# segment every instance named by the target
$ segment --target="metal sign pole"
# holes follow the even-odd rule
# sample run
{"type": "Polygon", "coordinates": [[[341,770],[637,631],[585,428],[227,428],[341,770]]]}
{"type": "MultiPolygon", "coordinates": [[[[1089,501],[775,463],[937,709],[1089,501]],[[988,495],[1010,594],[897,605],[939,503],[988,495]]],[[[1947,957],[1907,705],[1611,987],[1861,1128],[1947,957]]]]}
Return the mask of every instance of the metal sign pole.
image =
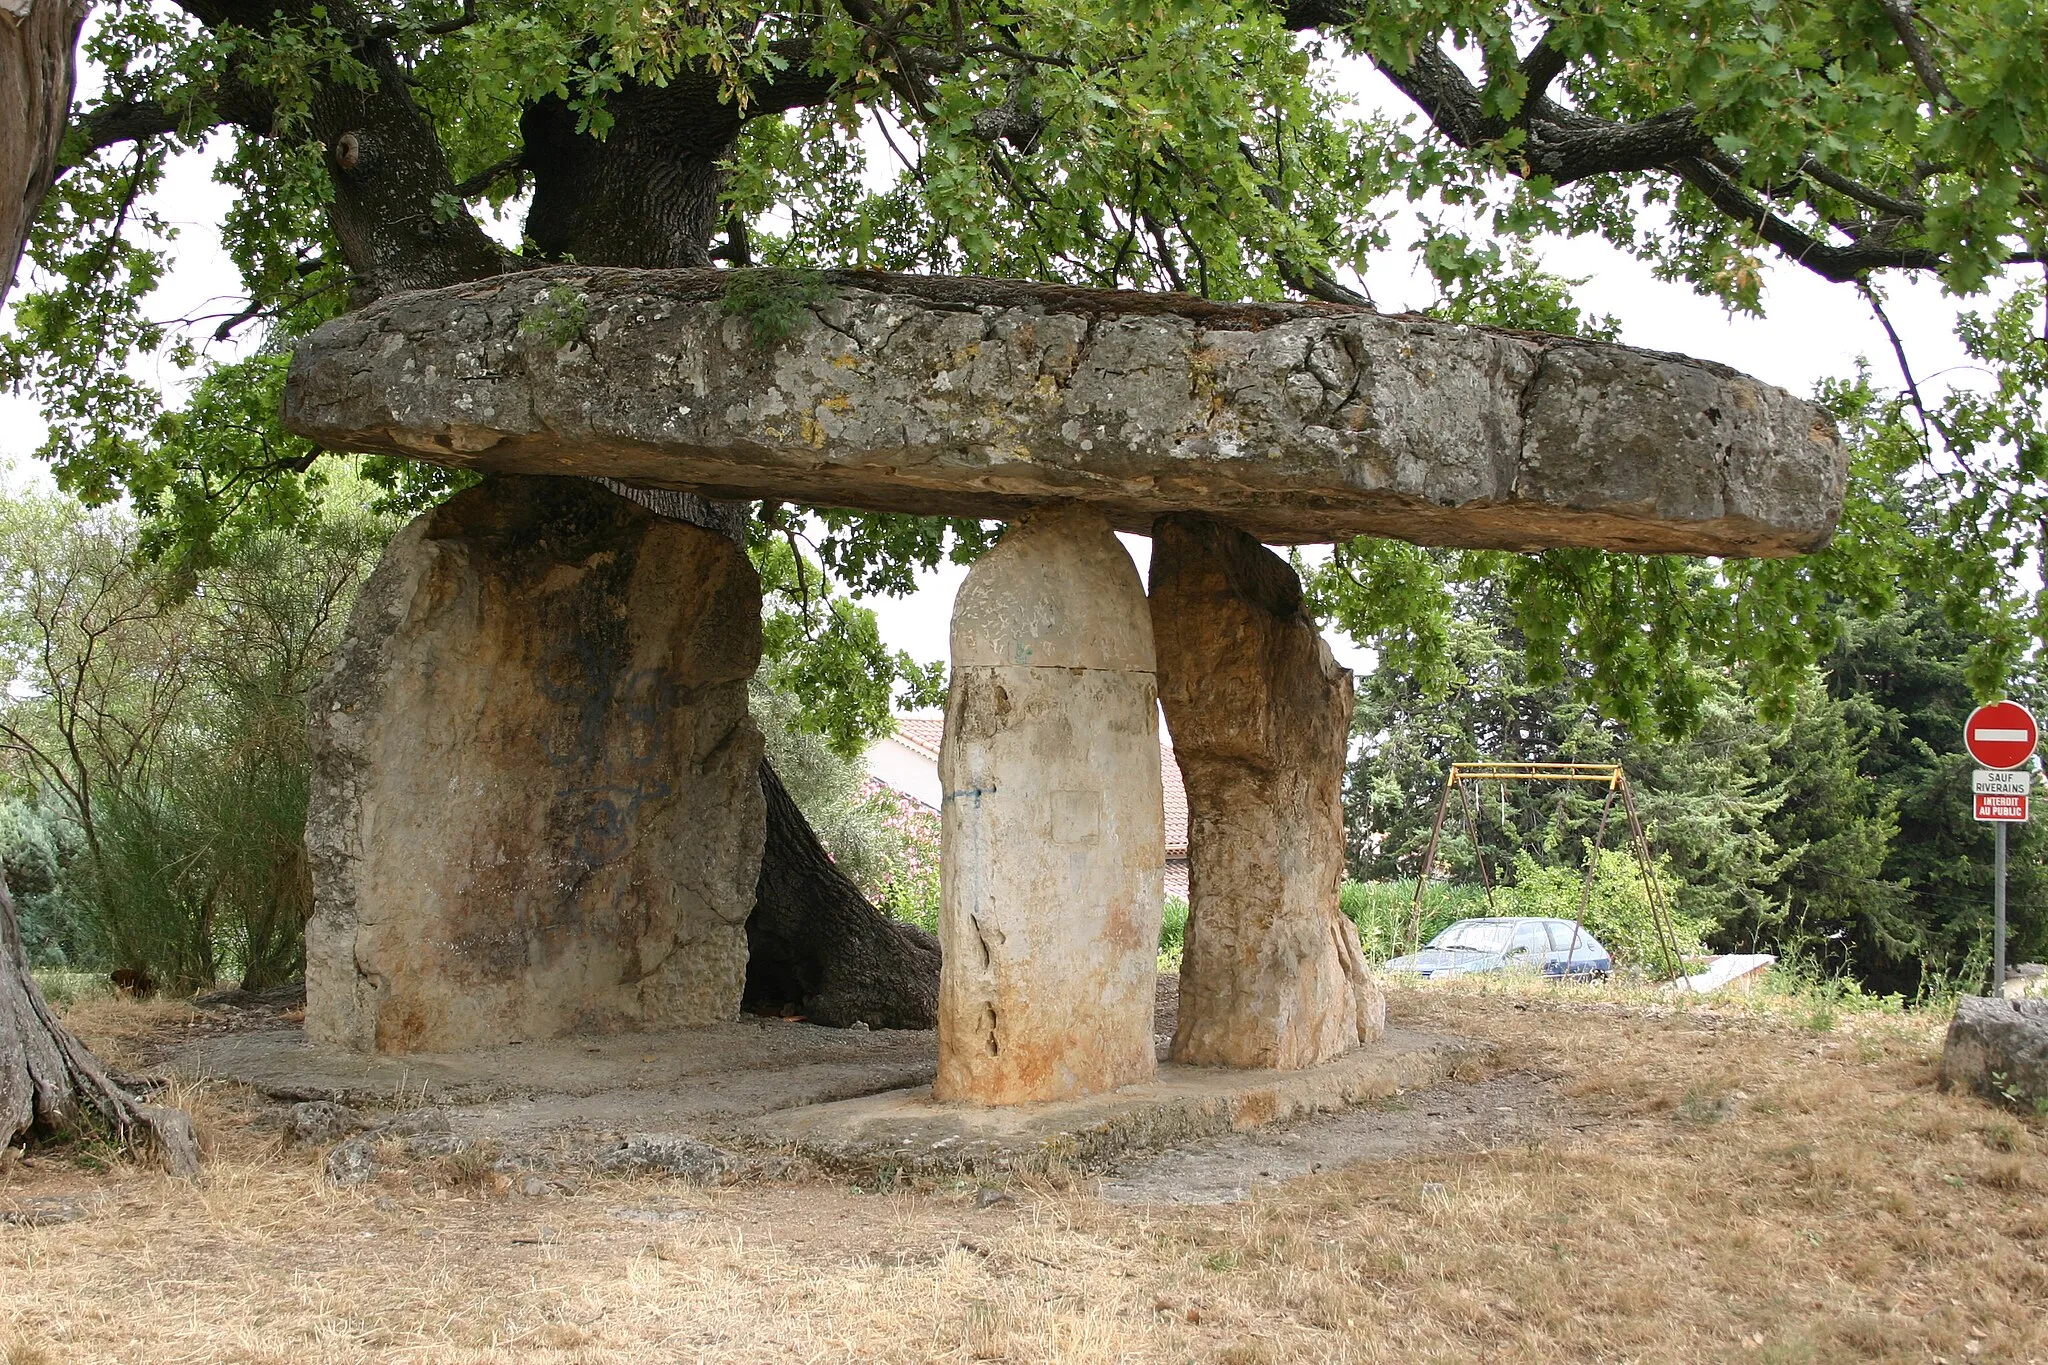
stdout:
{"type": "Polygon", "coordinates": [[[2037,760],[2041,735],[2039,722],[2026,707],[2008,699],[1977,706],[1964,723],[1964,746],[1980,766],[1972,778],[1973,818],[1995,824],[1994,932],[1988,997],[2001,998],[2005,984],[2006,934],[2007,824],[2027,822],[2032,781],[2031,764],[2037,760]]]}
{"type": "Polygon", "coordinates": [[[1995,862],[1994,935],[1990,998],[2001,998],[2005,981],[2006,939],[2006,898],[2007,822],[2001,821],[1995,825],[1996,852],[1995,862]]]}

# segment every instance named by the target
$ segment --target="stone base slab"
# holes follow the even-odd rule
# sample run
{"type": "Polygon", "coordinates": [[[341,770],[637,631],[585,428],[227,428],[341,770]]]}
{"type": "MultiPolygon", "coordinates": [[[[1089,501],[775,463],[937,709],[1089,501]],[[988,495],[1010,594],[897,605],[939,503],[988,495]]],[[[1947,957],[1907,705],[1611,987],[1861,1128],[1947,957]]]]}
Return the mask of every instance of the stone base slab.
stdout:
{"type": "Polygon", "coordinates": [[[1442,1082],[1485,1049],[1453,1037],[1395,1028],[1381,1042],[1303,1071],[1280,1072],[1162,1065],[1154,1081],[1085,1099],[995,1108],[935,1104],[929,1097],[937,1044],[930,1031],[848,1031],[783,1021],[750,1019],[703,1028],[561,1040],[448,1054],[376,1055],[311,1044],[297,1027],[228,1034],[193,1044],[168,1061],[176,1076],[246,1084],[273,1101],[327,1100],[372,1111],[439,1107],[458,1141],[491,1143],[525,1163],[561,1169],[592,1169],[627,1136],[685,1135],[771,1159],[751,1167],[812,1166],[871,1176],[1099,1172],[1123,1155],[1334,1111],[1442,1082]]]}
{"type": "Polygon", "coordinates": [[[1439,1034],[1391,1028],[1382,1041],[1309,1068],[1291,1071],[1225,1069],[1162,1063],[1154,1080],[1106,1094],[1038,1104],[980,1107],[935,1103],[927,1086],[780,1111],[727,1126],[719,1139],[738,1147],[770,1147],[825,1167],[864,1173],[939,1175],[1098,1171],[1127,1153],[1165,1148],[1189,1140],[1333,1112],[1445,1081],[1461,1065],[1485,1053],[1480,1045],[1439,1034]]]}

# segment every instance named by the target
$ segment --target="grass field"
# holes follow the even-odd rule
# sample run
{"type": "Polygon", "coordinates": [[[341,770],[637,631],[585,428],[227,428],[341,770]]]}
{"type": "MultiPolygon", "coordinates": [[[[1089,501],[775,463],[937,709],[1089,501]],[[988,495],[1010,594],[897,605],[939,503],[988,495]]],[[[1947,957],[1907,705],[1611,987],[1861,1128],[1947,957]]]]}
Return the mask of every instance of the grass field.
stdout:
{"type": "MultiPolygon", "coordinates": [[[[1454,985],[1394,989],[1395,1020],[1495,1041],[1500,1070],[1537,1073],[1567,1101],[1573,1122],[1508,1150],[1439,1149],[1260,1189],[1240,1206],[1130,1208],[1097,1201],[1080,1182],[1018,1185],[990,1208],[974,1186],[861,1191],[830,1181],[706,1190],[641,1178],[571,1181],[573,1193],[528,1199],[461,1161],[346,1192],[324,1185],[315,1154],[289,1154],[247,1125],[247,1096],[193,1093],[210,1151],[205,1183],[196,1190],[124,1164],[94,1175],[74,1156],[44,1155],[0,1173],[0,1211],[71,1198],[84,1216],[56,1226],[0,1226],[0,1344],[10,1365],[81,1362],[918,1361],[2048,1361],[2048,1128],[1934,1087],[1939,1021],[1898,1012],[1824,1016],[1767,1003],[1677,1009],[1638,998],[1454,985]]],[[[79,1005],[79,1027],[114,1054],[176,1021],[178,1006],[79,1005]]]]}

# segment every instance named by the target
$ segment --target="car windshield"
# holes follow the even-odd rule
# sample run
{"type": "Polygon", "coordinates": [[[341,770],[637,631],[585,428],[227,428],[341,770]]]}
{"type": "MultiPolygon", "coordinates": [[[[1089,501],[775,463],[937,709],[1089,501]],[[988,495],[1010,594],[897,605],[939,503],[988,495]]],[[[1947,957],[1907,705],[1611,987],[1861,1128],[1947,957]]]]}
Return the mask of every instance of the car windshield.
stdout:
{"type": "Polygon", "coordinates": [[[1464,950],[1483,953],[1499,953],[1505,950],[1509,942],[1513,926],[1504,923],[1480,921],[1461,921],[1444,930],[1432,940],[1429,946],[1441,950],[1464,950]]]}

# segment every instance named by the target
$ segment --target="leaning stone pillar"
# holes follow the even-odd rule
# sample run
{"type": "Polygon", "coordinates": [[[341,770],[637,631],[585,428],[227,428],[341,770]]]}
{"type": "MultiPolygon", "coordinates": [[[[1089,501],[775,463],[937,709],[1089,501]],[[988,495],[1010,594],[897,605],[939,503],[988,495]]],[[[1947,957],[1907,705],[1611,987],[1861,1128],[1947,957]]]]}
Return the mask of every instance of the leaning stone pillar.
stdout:
{"type": "Polygon", "coordinates": [[[1353,704],[1353,685],[1302,608],[1301,585],[1291,567],[1249,535],[1196,516],[1173,515],[1155,524],[1150,597],[1163,705],[1189,803],[1190,893],[1173,1061],[1239,1067],[1300,1068],[1331,1058],[1384,1029],[1384,999],[1365,967],[1356,930],[1338,907],[1344,860],[1341,784],[1353,704]]]}
{"type": "Polygon", "coordinates": [[[958,594],[951,629],[952,674],[942,745],[942,958],[936,1099],[1001,1104],[1061,1099],[1114,1089],[1152,1076],[1156,1061],[1152,1030],[1164,863],[1163,811],[1151,623],[1136,569],[1106,523],[1091,511],[1068,507],[1040,510],[1019,522],[973,568],[958,594]]]}
{"type": "Polygon", "coordinates": [[[308,1036],[365,1051],[437,1051],[587,1032],[698,1024],[734,1015],[741,997],[765,816],[757,771],[762,741],[747,712],[746,688],[761,653],[759,584],[742,548],[717,533],[660,517],[582,479],[493,478],[421,516],[396,537],[362,592],[343,645],[312,703],[313,783],[307,835],[317,901],[307,932],[308,1036]]]}

